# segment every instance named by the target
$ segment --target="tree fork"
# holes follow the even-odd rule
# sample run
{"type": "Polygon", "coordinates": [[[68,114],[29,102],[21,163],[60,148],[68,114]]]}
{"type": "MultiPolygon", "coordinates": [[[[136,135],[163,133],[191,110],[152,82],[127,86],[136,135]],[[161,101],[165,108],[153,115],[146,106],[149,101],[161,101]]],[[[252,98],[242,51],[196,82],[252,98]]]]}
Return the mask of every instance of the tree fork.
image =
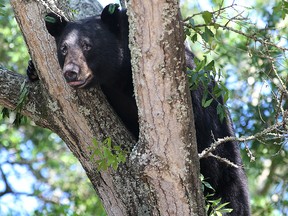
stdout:
{"type": "MultiPolygon", "coordinates": [[[[76,91],[68,87],[64,80],[56,58],[56,54],[55,43],[45,30],[45,26],[43,18],[46,13],[43,6],[35,1],[23,2],[24,1],[10,0],[17,18],[18,23],[27,43],[32,58],[38,70],[39,74],[41,89],[44,93],[49,95],[51,99],[43,109],[50,110],[50,115],[46,118],[50,118],[50,124],[44,126],[58,134],[65,142],[69,148],[78,159],[80,161],[95,189],[102,200],[108,215],[130,215],[141,214],[141,212],[149,212],[149,205],[144,204],[149,194],[143,181],[138,177],[135,181],[135,176],[129,173],[129,168],[125,165],[116,172],[112,169],[98,173],[96,162],[91,157],[93,146],[92,140],[95,138],[101,141],[110,136],[115,143],[131,146],[135,141],[128,132],[122,125],[119,120],[112,111],[101,91],[97,88],[90,90],[80,90],[76,91]],[[140,196],[143,203],[138,200],[140,196]]],[[[40,119],[36,123],[43,126],[40,122],[44,119],[40,119]]],[[[42,101],[44,106],[46,101],[42,101]]],[[[33,90],[33,83],[31,87],[33,90]]]]}
{"type": "MultiPolygon", "coordinates": [[[[41,108],[44,112],[30,111],[29,115],[39,125],[49,128],[60,136],[80,162],[85,170],[94,188],[102,200],[108,215],[204,215],[203,198],[199,181],[199,165],[191,104],[185,73],[183,38],[183,32],[178,12],[179,8],[177,1],[172,1],[168,3],[161,1],[149,6],[148,2],[138,2],[130,1],[128,9],[132,30],[141,46],[137,47],[137,42],[131,45],[133,60],[136,89],[136,97],[140,112],[141,133],[139,142],[134,146],[135,141],[113,112],[99,88],[88,90],[73,90],[66,85],[56,59],[55,41],[46,32],[43,18],[46,13],[43,6],[37,1],[23,1],[11,0],[15,15],[39,74],[40,82],[29,84],[32,92],[38,92],[43,100],[33,100],[38,102],[36,109],[41,108]],[[114,143],[134,147],[126,164],[120,166],[118,170],[109,169],[105,171],[98,172],[96,162],[91,159],[94,138],[101,141],[110,136],[114,143]],[[138,36],[140,30],[134,26],[141,26],[145,23],[142,36],[138,36]],[[148,43],[143,43],[143,35],[150,35],[146,38],[148,43]],[[150,21],[149,17],[155,18],[150,21]],[[153,49],[149,50],[150,44],[153,49]]],[[[15,86],[11,84],[7,88],[12,90],[15,86]]],[[[15,101],[15,97],[7,100],[15,101]]]]}

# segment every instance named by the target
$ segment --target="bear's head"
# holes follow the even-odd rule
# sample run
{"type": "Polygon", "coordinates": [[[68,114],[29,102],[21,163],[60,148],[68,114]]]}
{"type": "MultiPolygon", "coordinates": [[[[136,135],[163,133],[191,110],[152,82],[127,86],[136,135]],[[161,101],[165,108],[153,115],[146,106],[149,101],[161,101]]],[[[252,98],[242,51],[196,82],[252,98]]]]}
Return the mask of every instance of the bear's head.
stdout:
{"type": "Polygon", "coordinates": [[[124,66],[127,57],[128,41],[128,23],[126,13],[123,11],[119,10],[119,5],[115,4],[111,4],[105,7],[101,15],[73,22],[67,21],[62,17],[53,13],[50,13],[44,17],[47,30],[55,39],[57,47],[57,54],[59,63],[66,81],[71,87],[80,88],[88,87],[96,83],[102,85],[107,85],[111,84],[121,76],[121,70],[124,66]]]}

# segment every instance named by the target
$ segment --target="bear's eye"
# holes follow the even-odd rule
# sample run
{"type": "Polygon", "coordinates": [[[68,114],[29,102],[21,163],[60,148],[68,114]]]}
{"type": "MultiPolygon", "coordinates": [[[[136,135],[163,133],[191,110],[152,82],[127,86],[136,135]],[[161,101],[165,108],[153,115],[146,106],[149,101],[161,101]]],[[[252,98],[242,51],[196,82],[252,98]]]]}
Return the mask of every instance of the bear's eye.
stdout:
{"type": "Polygon", "coordinates": [[[82,49],[85,51],[89,51],[91,48],[91,46],[88,42],[84,41],[82,43],[82,49]]]}
{"type": "Polygon", "coordinates": [[[63,44],[60,48],[62,55],[66,55],[67,53],[67,44],[63,44]]]}

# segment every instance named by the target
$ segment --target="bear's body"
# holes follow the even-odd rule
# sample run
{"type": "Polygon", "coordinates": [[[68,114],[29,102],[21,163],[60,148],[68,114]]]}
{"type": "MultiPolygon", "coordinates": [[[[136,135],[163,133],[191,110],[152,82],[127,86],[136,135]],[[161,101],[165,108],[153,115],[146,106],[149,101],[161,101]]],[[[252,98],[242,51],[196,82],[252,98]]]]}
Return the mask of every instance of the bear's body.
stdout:
{"type": "MultiPolygon", "coordinates": [[[[105,8],[100,16],[92,17],[75,22],[67,22],[62,18],[53,14],[49,14],[45,19],[48,32],[55,37],[57,45],[57,53],[60,66],[63,70],[63,74],[68,84],[75,88],[85,88],[99,83],[109,102],[128,129],[135,137],[138,137],[139,130],[137,109],[133,92],[130,52],[128,46],[128,20],[125,11],[120,11],[116,5],[110,5],[105,8]]],[[[222,203],[229,202],[228,207],[234,209],[231,213],[226,215],[241,216],[250,216],[250,211],[246,177],[242,168],[237,169],[211,157],[200,160],[201,172],[215,190],[215,198],[222,198],[222,203]]],[[[198,150],[199,152],[211,145],[214,139],[221,138],[228,136],[234,136],[231,122],[228,116],[221,124],[216,110],[217,102],[215,101],[207,108],[202,108],[201,101],[203,91],[200,86],[197,90],[191,91],[197,136],[198,150]]],[[[226,158],[236,164],[242,166],[239,148],[237,143],[233,142],[228,142],[219,146],[213,153],[221,157],[226,158]]],[[[191,54],[188,53],[188,61],[192,61],[191,54]]],[[[193,64],[187,62],[188,66],[193,64]]],[[[206,189],[205,194],[209,193],[206,189]]]]}

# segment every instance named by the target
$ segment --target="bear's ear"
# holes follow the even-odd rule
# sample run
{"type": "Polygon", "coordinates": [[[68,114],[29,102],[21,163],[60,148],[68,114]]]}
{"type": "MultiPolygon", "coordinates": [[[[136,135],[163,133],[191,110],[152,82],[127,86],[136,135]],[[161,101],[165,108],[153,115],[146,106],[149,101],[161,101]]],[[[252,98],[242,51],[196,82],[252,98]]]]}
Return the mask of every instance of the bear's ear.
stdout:
{"type": "Polygon", "coordinates": [[[53,37],[59,37],[61,34],[63,30],[67,24],[67,22],[64,17],[61,16],[53,13],[50,13],[46,15],[44,19],[45,20],[45,24],[48,31],[53,37]]]}
{"type": "Polygon", "coordinates": [[[101,14],[101,19],[104,23],[108,25],[111,31],[116,32],[120,31],[119,30],[119,23],[120,19],[119,15],[120,13],[119,4],[108,4],[103,10],[101,14]]]}

